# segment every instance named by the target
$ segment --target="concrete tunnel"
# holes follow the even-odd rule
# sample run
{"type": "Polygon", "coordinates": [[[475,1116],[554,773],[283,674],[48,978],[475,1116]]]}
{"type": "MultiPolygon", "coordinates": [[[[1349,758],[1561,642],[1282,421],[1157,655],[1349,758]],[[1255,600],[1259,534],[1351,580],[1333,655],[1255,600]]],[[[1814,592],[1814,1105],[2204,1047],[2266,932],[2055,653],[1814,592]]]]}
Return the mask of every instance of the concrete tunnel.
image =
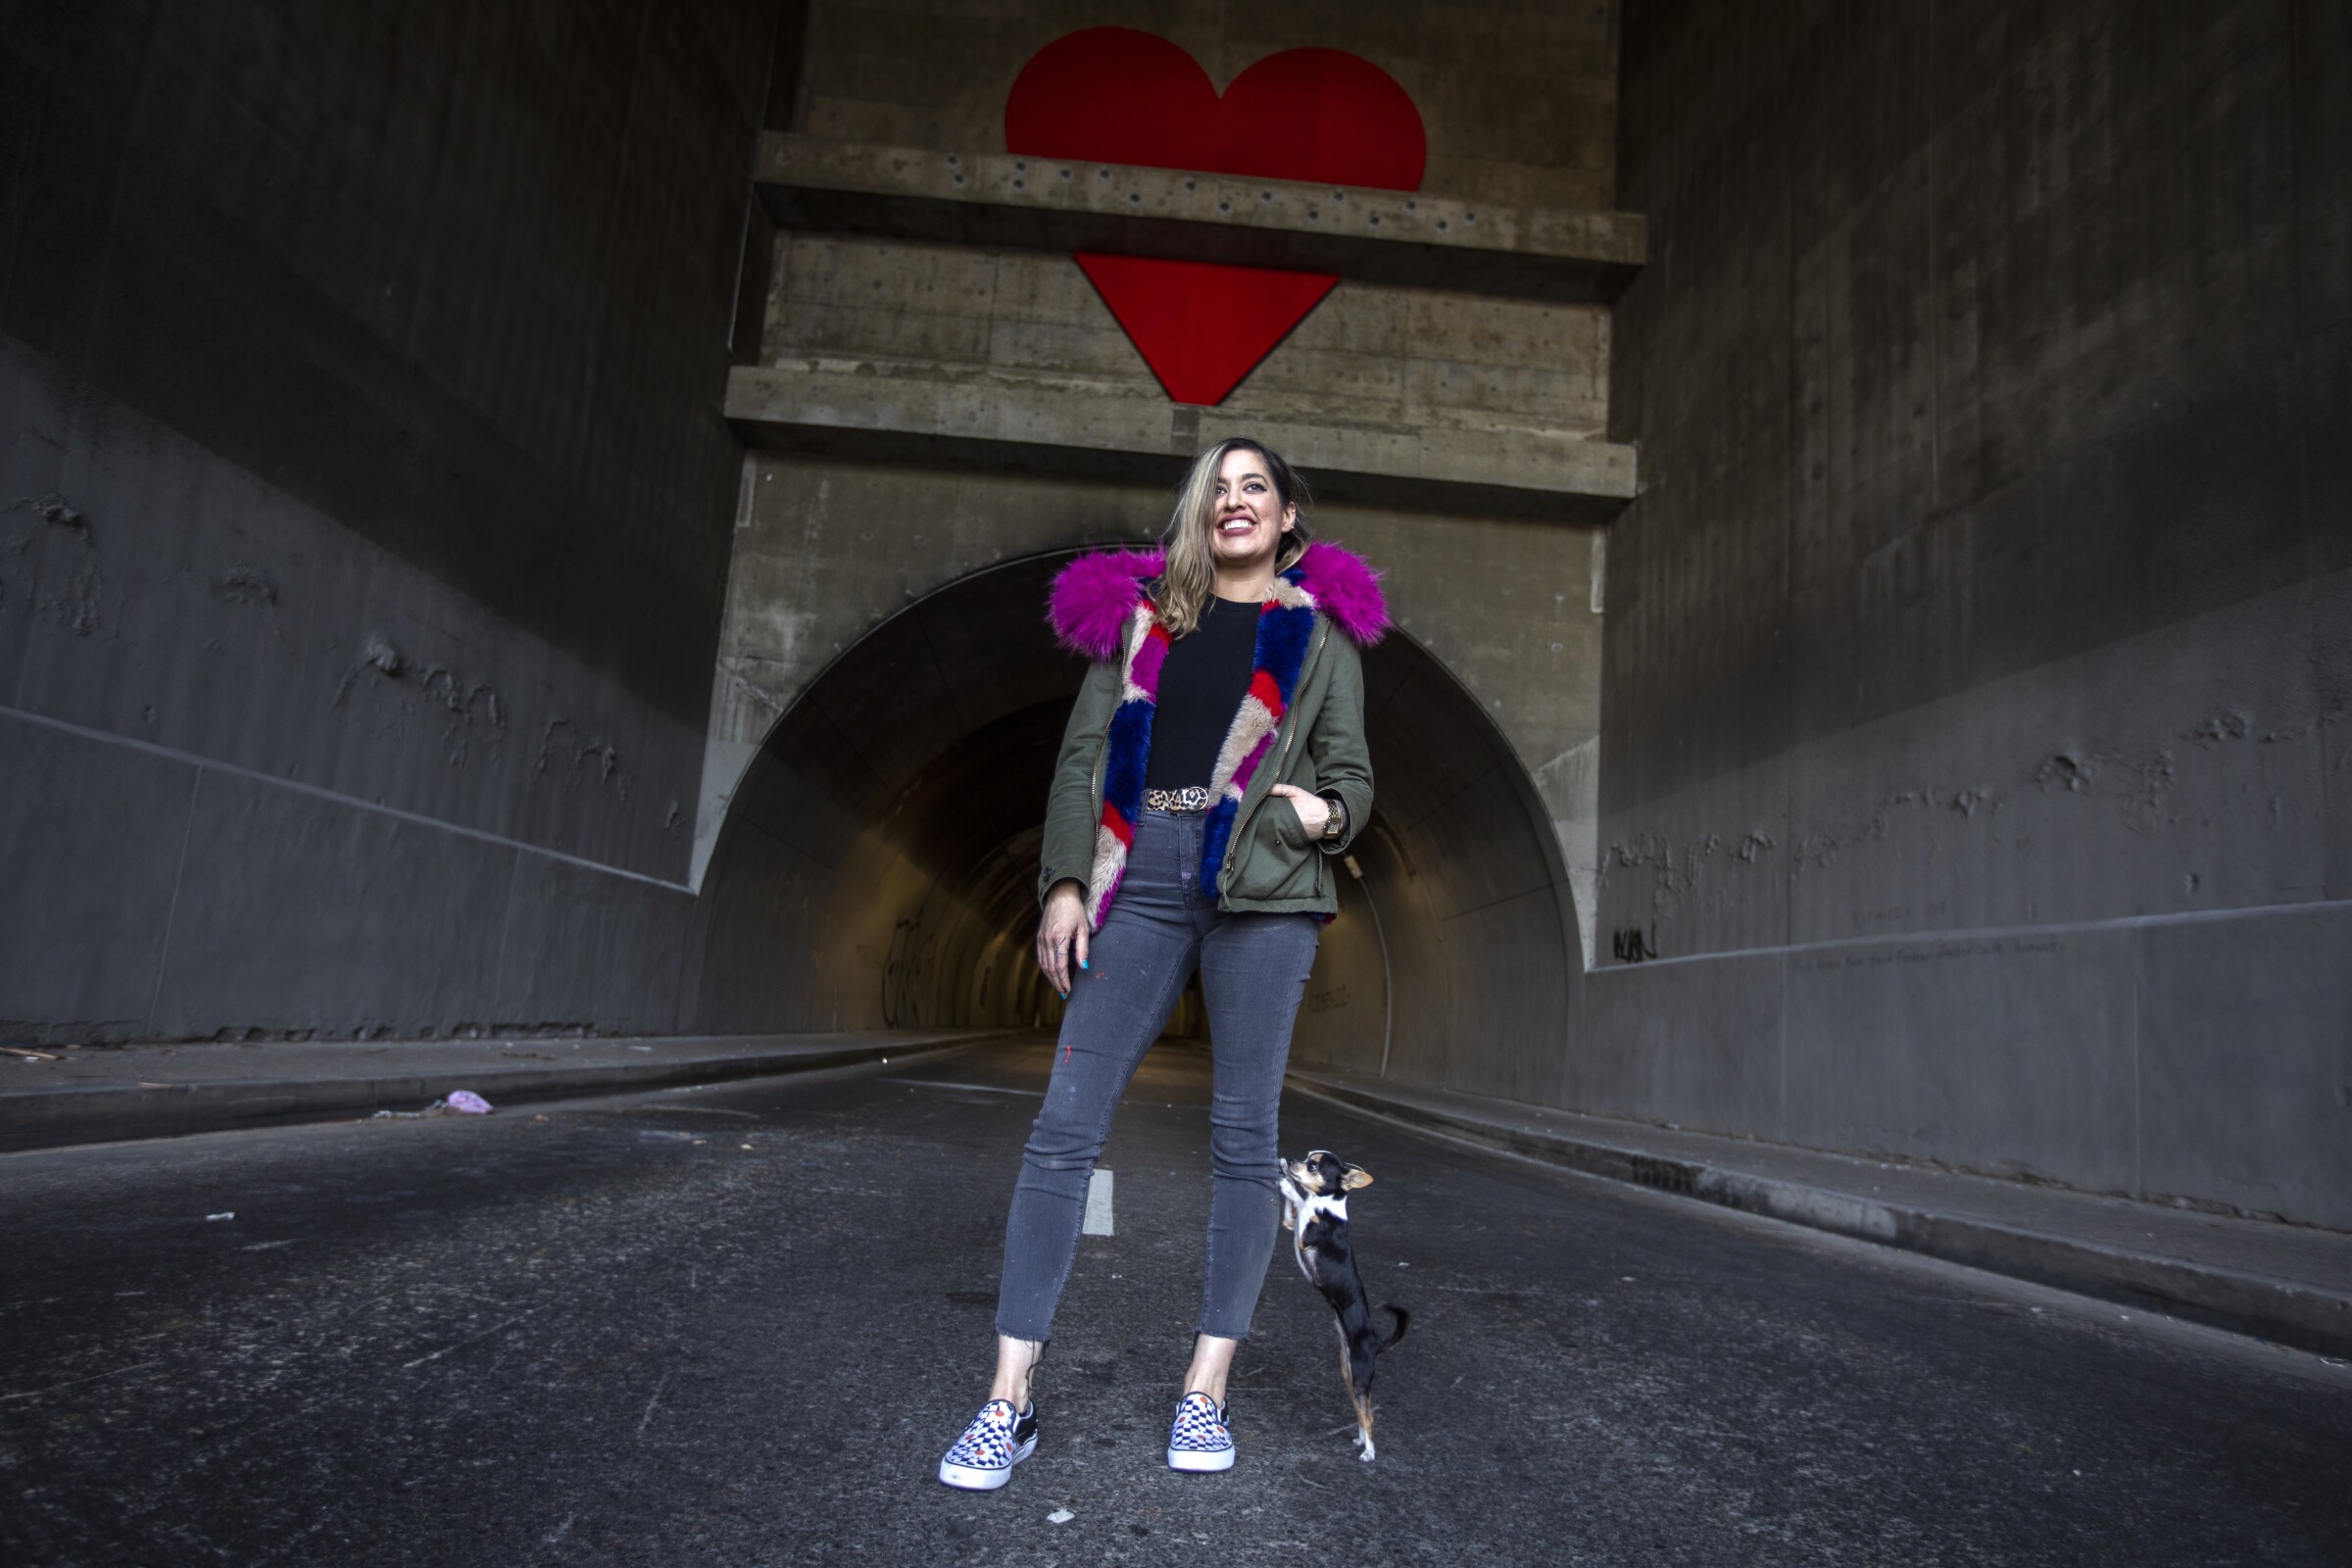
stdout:
{"type": "MultiPolygon", "coordinates": [[[[774,723],[737,786],[706,876],[702,1016],[715,1032],[789,1024],[817,1029],[1054,1026],[1061,1005],[1032,959],[1038,847],[1052,765],[1084,662],[1056,646],[1041,614],[1052,573],[1074,554],[1064,549],[991,566],[938,587],[847,647],[774,723]]],[[[1335,860],[1342,913],[1327,927],[1295,1036],[1294,1060],[1430,1079],[1441,1077],[1448,1042],[1474,1042],[1497,1056],[1557,1037],[1578,935],[1559,845],[1524,764],[1452,672],[1409,634],[1395,629],[1365,656],[1367,722],[1376,772],[1376,811],[1351,856],[1360,879],[1335,860]],[[1508,903],[1514,917],[1499,923],[1460,919],[1508,903]]],[[[1198,1033],[1197,1003],[1190,992],[1170,1022],[1171,1034],[1198,1033]]]]}
{"type": "MultiPolygon", "coordinates": [[[[1054,562],[1151,528],[1181,461],[1225,434],[1264,435],[1311,477],[1318,528],[1384,568],[1402,627],[1369,659],[1379,802],[1299,1021],[1295,1054],[1440,1091],[2341,1229],[2352,1222],[2352,304],[2339,99],[2352,39],[2327,7],[1999,7],[1998,48],[1931,8],[1378,6],[1297,42],[1358,51],[1417,104],[1430,161],[1414,189],[1025,154],[1006,140],[1006,102],[1028,63],[1095,11],[694,0],[615,29],[502,7],[401,8],[401,48],[355,47],[322,9],[213,0],[167,26],[138,7],[50,7],[0,41],[43,107],[19,119],[0,292],[0,1040],[28,1047],[631,1037],[1049,1021],[1025,954],[1047,755],[1079,665],[1050,646],[1039,609],[1054,562]],[[1328,274],[1330,289],[1215,400],[1174,397],[1078,255],[1328,274]],[[2052,106],[2057,60],[2087,62],[2093,97],[2052,106]]],[[[1152,24],[1223,83],[1267,52],[1261,19],[1192,4],[1152,24]]]]}
{"type": "Polygon", "coordinates": [[[2352,1561],[2345,1369],[2352,1295],[2352,3],[1384,0],[1359,5],[1083,0],[84,0],[10,6],[0,58],[0,1150],[11,1151],[0,1449],[27,1479],[0,1518],[4,1561],[936,1561],[1026,1540],[1098,1560],[1196,1544],[1232,1562],[1293,1552],[1305,1494],[1322,1555],[1380,1561],[1427,1539],[1471,1561],[2352,1561]],[[1008,1190],[1060,1011],[1030,954],[1048,770],[1082,668],[1043,620],[1050,578],[1080,550],[1142,544],[1194,453],[1255,435],[1308,477],[1314,529],[1379,567],[1397,627],[1364,659],[1376,794],[1295,1023],[1281,1148],[1330,1142],[1380,1174],[1360,1212],[1367,1295],[1425,1314],[1381,1380],[1380,1468],[1346,1457],[1324,1311],[1279,1260],[1235,1388],[1245,1455],[1231,1477],[1152,1484],[1208,1185],[1196,996],[1115,1124],[1116,1226],[1079,1245],[1039,1458],[993,1503],[943,1498],[930,1466],[979,1387],[1008,1190]],[[1556,1178],[1416,1121],[1567,1161],[1556,1178]],[[499,1113],[428,1119],[462,1086],[499,1113]]]}

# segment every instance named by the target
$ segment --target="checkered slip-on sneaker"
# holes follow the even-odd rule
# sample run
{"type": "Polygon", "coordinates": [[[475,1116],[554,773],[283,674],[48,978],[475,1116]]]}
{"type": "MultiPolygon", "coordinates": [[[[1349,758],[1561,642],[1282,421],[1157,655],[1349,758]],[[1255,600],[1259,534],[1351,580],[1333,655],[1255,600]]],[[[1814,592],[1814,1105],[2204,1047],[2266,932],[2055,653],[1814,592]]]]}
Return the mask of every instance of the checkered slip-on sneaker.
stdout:
{"type": "Polygon", "coordinates": [[[1033,1401],[1028,1410],[1017,1414],[1008,1400],[997,1399],[986,1402],[941,1460],[937,1478],[946,1485],[964,1490],[995,1490],[1007,1484],[1012,1466],[1034,1453],[1038,1439],[1038,1419],[1033,1401]]]}
{"type": "Polygon", "coordinates": [[[1167,1451],[1167,1464],[1175,1470],[1191,1472],[1217,1472],[1231,1469],[1235,1462],[1235,1447],[1224,1410],[1204,1393],[1188,1392],[1179,1402],[1172,1425],[1167,1451]]]}

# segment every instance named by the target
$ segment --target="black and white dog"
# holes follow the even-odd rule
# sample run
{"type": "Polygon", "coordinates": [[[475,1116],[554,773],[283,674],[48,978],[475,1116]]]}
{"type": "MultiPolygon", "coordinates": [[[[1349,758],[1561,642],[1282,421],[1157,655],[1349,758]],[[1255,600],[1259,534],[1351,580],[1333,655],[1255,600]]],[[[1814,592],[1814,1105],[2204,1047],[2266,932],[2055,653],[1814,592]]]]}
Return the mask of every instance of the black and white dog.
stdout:
{"type": "Polygon", "coordinates": [[[1348,1238],[1348,1194],[1372,1183],[1372,1175],[1328,1151],[1316,1150],[1301,1159],[1285,1162],[1281,1185],[1285,1206],[1285,1220],[1300,1269],[1333,1308],[1342,1345],[1341,1365],[1356,1414],[1361,1460],[1374,1460],[1372,1388],[1376,1355],[1402,1340],[1411,1314],[1392,1303],[1383,1307],[1395,1320],[1394,1332],[1383,1342],[1375,1330],[1348,1238]]]}

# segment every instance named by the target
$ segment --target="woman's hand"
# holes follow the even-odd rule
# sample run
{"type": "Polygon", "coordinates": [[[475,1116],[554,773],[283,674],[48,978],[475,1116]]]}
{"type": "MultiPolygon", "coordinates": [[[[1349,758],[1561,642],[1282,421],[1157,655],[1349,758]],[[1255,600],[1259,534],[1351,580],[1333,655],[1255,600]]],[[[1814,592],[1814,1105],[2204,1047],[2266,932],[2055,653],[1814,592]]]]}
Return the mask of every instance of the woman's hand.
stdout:
{"type": "Polygon", "coordinates": [[[1273,787],[1272,794],[1288,799],[1310,842],[1320,839],[1330,816],[1330,806],[1322,797],[1289,784],[1279,784],[1273,787]]]}
{"type": "Polygon", "coordinates": [[[1049,892],[1036,938],[1037,959],[1042,971],[1065,1000],[1070,995],[1072,958],[1080,969],[1086,968],[1089,937],[1085,915],[1083,888],[1073,879],[1063,879],[1049,892]]]}

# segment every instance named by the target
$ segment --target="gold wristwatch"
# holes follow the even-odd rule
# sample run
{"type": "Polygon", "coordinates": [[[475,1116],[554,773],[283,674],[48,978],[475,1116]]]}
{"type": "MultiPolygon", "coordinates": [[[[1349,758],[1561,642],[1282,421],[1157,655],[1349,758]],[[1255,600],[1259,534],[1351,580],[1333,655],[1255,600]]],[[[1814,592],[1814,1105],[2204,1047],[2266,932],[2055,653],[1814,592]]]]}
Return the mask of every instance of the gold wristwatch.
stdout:
{"type": "Polygon", "coordinates": [[[1341,837],[1345,833],[1347,816],[1344,799],[1335,793],[1326,792],[1319,796],[1329,807],[1329,812],[1320,836],[1321,840],[1332,840],[1341,837]]]}

